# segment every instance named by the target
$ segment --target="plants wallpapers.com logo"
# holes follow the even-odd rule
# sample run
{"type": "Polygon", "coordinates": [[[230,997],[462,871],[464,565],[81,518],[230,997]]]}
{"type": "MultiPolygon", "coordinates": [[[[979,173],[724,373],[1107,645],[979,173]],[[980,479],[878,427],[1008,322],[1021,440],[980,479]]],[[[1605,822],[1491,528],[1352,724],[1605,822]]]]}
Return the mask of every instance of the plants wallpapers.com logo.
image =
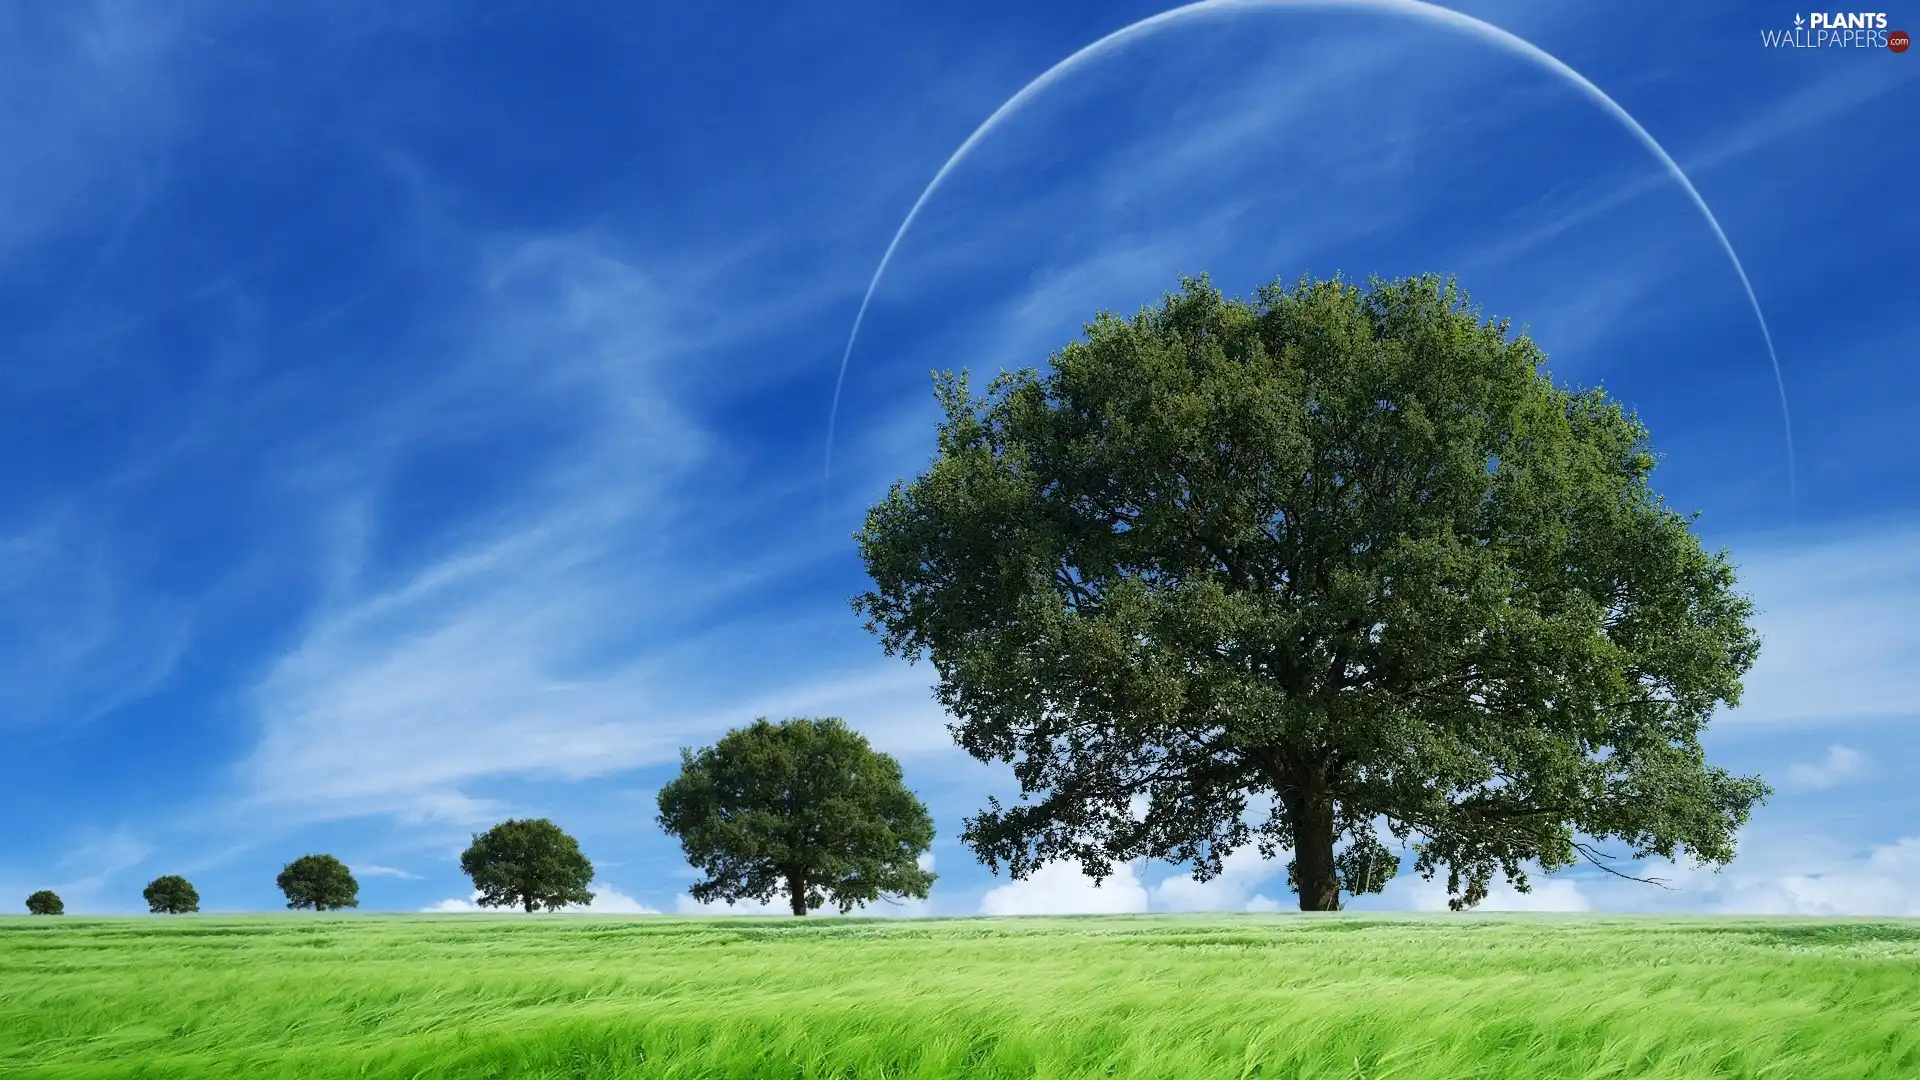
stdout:
{"type": "Polygon", "coordinates": [[[1795,13],[1791,28],[1763,30],[1763,46],[1769,48],[1884,48],[1894,53],[1905,53],[1912,41],[1906,31],[1889,28],[1888,15],[1883,12],[1816,12],[1804,15],[1795,13]]]}

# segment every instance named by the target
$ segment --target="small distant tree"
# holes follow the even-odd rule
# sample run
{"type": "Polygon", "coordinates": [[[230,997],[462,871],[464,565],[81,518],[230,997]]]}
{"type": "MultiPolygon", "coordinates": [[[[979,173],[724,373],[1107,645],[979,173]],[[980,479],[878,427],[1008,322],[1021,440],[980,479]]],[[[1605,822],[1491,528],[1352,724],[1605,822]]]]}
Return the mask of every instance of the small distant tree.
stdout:
{"type": "Polygon", "coordinates": [[[543,906],[549,912],[568,905],[590,905],[593,895],[588,889],[593,877],[593,865],[580,851],[577,841],[548,819],[510,819],[475,837],[460,859],[461,869],[472,878],[480,906],[499,907],[518,905],[530,913],[543,906]]]}
{"type": "Polygon", "coordinates": [[[331,854],[307,854],[286,865],[277,878],[277,885],[287,897],[287,907],[291,909],[307,908],[317,911],[357,907],[357,882],[346,865],[331,854]]]}
{"type": "Polygon", "coordinates": [[[164,875],[151,881],[142,893],[153,914],[180,914],[196,912],[200,909],[198,893],[189,881],[178,875],[164,875]]]}
{"type": "Polygon", "coordinates": [[[900,765],[838,719],[791,719],[777,725],[762,719],[726,735],[713,748],[682,752],[682,773],[659,793],[659,825],[680,840],[690,864],[709,875],[689,891],[699,901],[754,899],[763,902],[784,891],[796,916],[832,902],[842,913],[887,895],[925,898],[936,876],[918,866],[935,833],[928,810],[904,784],[900,765]]]}
{"type": "Polygon", "coordinates": [[[64,915],[64,906],[60,897],[51,890],[41,890],[33,893],[26,899],[26,906],[30,915],[64,915]]]}

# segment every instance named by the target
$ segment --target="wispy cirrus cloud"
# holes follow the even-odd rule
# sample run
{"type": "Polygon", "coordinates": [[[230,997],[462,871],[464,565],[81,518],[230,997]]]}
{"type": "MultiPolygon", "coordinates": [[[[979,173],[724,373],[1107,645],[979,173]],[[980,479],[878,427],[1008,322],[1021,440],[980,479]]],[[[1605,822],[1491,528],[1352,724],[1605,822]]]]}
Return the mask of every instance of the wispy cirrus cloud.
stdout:
{"type": "Polygon", "coordinates": [[[1754,598],[1763,645],[1758,660],[1746,679],[1741,705],[1727,712],[1723,722],[1817,723],[1846,718],[1920,715],[1920,673],[1911,662],[1920,647],[1920,532],[1909,521],[1881,521],[1851,537],[1830,536],[1792,545],[1756,543],[1736,548],[1740,585],[1754,598]]]}
{"type": "Polygon", "coordinates": [[[0,100],[37,102],[40,108],[0,110],[0,141],[9,147],[8,165],[0,165],[0,203],[10,210],[0,222],[0,266],[8,265],[32,247],[65,230],[83,228],[101,235],[80,281],[82,289],[120,250],[128,224],[141,213],[164,168],[163,151],[183,121],[179,53],[193,43],[187,12],[113,0],[88,0],[51,9],[32,5],[10,7],[0,17],[0,100]],[[102,221],[96,210],[103,205],[120,209],[102,221]]]}
{"type": "Polygon", "coordinates": [[[740,543],[781,522],[793,500],[813,496],[777,473],[760,482],[764,503],[700,500],[698,491],[735,469],[701,412],[777,373],[717,381],[712,373],[795,314],[782,306],[727,321],[709,316],[704,298],[680,307],[685,290],[704,296],[702,274],[663,274],[600,250],[590,237],[543,238],[501,248],[485,263],[470,354],[334,441],[317,445],[307,483],[334,501],[326,522],[322,601],[292,646],[272,660],[247,696],[261,738],[238,772],[251,806],[273,806],[293,821],[389,813],[408,820],[474,822],[505,809],[483,793],[488,778],[523,776],[584,779],[675,760],[679,749],[758,715],[866,712],[881,748],[911,751],[947,741],[922,673],[880,663],[867,648],[858,664],[794,664],[819,613],[747,601],[778,594],[780,578],[844,550],[839,538],[796,529],[797,543],[770,550],[740,543]],[[565,420],[564,448],[431,546],[389,549],[382,508],[418,439],[453,422],[476,430],[471,452],[488,455],[487,431],[532,411],[565,420]]]}
{"type": "Polygon", "coordinates": [[[351,443],[315,447],[337,505],[325,600],[294,647],[272,663],[251,694],[262,736],[242,775],[257,797],[321,814],[382,812],[469,820],[493,806],[456,789],[461,782],[497,771],[589,776],[672,753],[671,741],[630,721],[658,707],[643,665],[604,657],[609,641],[632,632],[633,619],[700,587],[651,568],[661,550],[660,526],[672,517],[664,498],[706,454],[706,435],[671,388],[677,365],[698,354],[652,274],[581,242],[542,239],[504,248],[486,262],[476,304],[479,322],[465,358],[365,421],[351,443]],[[565,452],[527,474],[488,509],[424,549],[391,548],[393,488],[421,431],[464,425],[474,454],[531,407],[563,429],[549,443],[565,452]],[[349,467],[328,446],[347,450],[349,467]]]}
{"type": "Polygon", "coordinates": [[[81,829],[57,858],[48,861],[41,871],[23,870],[16,866],[0,865],[0,896],[13,897],[5,902],[10,906],[32,892],[48,887],[61,896],[67,911],[74,914],[105,913],[134,909],[114,897],[130,870],[145,864],[156,851],[155,845],[129,828],[100,829],[81,829]]]}
{"type": "Polygon", "coordinates": [[[1818,761],[1794,763],[1788,770],[1787,781],[1791,787],[1801,790],[1819,790],[1833,787],[1846,781],[1865,777],[1871,772],[1866,757],[1858,751],[1842,745],[1835,744],[1829,747],[1825,756],[1818,761]]]}
{"type": "Polygon", "coordinates": [[[53,719],[79,726],[159,688],[189,644],[193,610],[188,603],[137,589],[129,580],[123,556],[109,537],[76,521],[70,513],[55,512],[14,535],[0,538],[0,726],[42,723],[53,719]]]}
{"type": "MultiPolygon", "coordinates": [[[[1668,146],[1688,175],[1696,177],[1779,145],[1798,133],[1841,118],[1910,84],[1916,78],[1912,72],[1890,71],[1878,65],[1851,65],[1789,92],[1780,99],[1751,108],[1748,115],[1711,134],[1696,147],[1668,146]]],[[[1648,163],[1636,162],[1635,176],[1604,179],[1605,189],[1595,192],[1592,183],[1570,187],[1565,194],[1537,202],[1515,216],[1523,230],[1478,246],[1463,265],[1463,272],[1510,263],[1604,219],[1635,200],[1673,187],[1672,179],[1648,163]]]]}
{"type": "Polygon", "coordinates": [[[350,867],[350,871],[357,877],[386,877],[411,880],[418,879],[418,875],[402,869],[375,864],[356,864],[350,867]]]}

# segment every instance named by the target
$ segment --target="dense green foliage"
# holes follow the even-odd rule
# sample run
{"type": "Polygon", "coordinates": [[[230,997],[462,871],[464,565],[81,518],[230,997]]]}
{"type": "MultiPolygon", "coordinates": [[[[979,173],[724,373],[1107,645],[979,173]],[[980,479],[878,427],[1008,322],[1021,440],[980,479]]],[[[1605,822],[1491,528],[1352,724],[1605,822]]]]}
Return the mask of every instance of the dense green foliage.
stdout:
{"type": "Polygon", "coordinates": [[[1113,1080],[1573,1080],[1579,1078],[1906,1080],[1920,1075],[1919,923],[1352,915],[917,921],[912,920],[416,917],[0,920],[0,1075],[59,1080],[434,1078],[754,1080],[996,1080],[1097,1077],[1113,1080]]]}
{"type": "Polygon", "coordinates": [[[1130,321],[1103,314],[1041,372],[1006,373],[978,400],[963,377],[941,376],[938,459],[872,509],[858,542],[875,586],[855,602],[891,654],[931,658],[960,745],[980,760],[1013,762],[1024,796],[968,820],[965,839],[987,863],[1021,876],[1045,861],[1074,858],[1093,877],[1138,856],[1188,862],[1206,879],[1233,848],[1288,849],[1302,908],[1336,909],[1342,893],[1379,889],[1399,868],[1377,827],[1412,845],[1422,875],[1444,871],[1456,906],[1479,901],[1497,871],[1525,890],[1524,862],[1562,868],[1611,838],[1638,856],[1730,861],[1736,832],[1768,788],[1705,763],[1699,735],[1717,707],[1735,702],[1759,646],[1726,556],[1710,554],[1648,484],[1655,461],[1643,424],[1600,392],[1557,388],[1534,344],[1503,321],[1483,321],[1451,282],[1424,277],[1361,288],[1339,281],[1267,286],[1253,303],[1226,299],[1201,279],[1130,321]]]}
{"type": "Polygon", "coordinates": [[[287,898],[287,907],[294,909],[304,908],[319,911],[357,907],[358,885],[349,868],[340,860],[331,854],[307,854],[286,865],[276,879],[276,884],[287,898]]]}
{"type": "Polygon", "coordinates": [[[199,911],[199,895],[188,880],[178,875],[163,875],[152,880],[142,892],[152,914],[183,914],[199,911]]]}
{"type": "Polygon", "coordinates": [[[708,876],[689,890],[698,901],[755,899],[764,902],[784,892],[795,916],[831,903],[844,913],[860,904],[901,895],[924,899],[936,876],[917,865],[934,838],[934,823],[926,808],[905,785],[897,760],[873,750],[866,739],[837,719],[795,718],[776,725],[764,719],[725,735],[714,747],[682,752],[682,773],[659,792],[659,825],[680,840],[689,862],[708,876]]]}
{"type": "Polygon", "coordinates": [[[490,907],[519,906],[529,913],[543,907],[550,911],[569,905],[590,905],[593,894],[587,889],[593,878],[593,864],[581,853],[577,841],[548,819],[510,819],[481,834],[476,834],[460,860],[461,870],[470,876],[479,895],[477,904],[490,907]]]}
{"type": "Polygon", "coordinates": [[[52,890],[39,890],[29,895],[26,901],[27,912],[32,915],[64,915],[64,904],[60,897],[52,890]]]}

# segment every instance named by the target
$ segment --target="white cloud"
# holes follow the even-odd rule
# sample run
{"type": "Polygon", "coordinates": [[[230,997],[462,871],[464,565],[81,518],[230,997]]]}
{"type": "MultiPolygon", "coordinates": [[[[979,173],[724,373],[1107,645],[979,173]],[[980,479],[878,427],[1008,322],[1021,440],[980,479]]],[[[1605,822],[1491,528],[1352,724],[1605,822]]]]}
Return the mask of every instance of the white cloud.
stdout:
{"type": "Polygon", "coordinates": [[[1755,621],[1763,639],[1760,655],[1746,679],[1742,705],[1725,713],[1724,722],[1797,721],[1920,714],[1920,666],[1911,662],[1920,649],[1920,530],[1907,523],[1861,537],[1796,547],[1756,547],[1737,559],[1740,585],[1753,597],[1758,610],[1755,621]]]}
{"type": "MultiPolygon", "coordinates": [[[[593,894],[592,904],[582,906],[563,906],[551,914],[661,914],[658,910],[643,904],[614,887],[595,882],[589,889],[593,894]]],[[[449,897],[419,910],[431,913],[505,914],[528,914],[518,907],[490,908],[477,904],[480,894],[477,890],[464,899],[449,897]]],[[[535,914],[546,914],[544,910],[535,914]]]]}
{"type": "Polygon", "coordinates": [[[615,888],[603,885],[595,888],[593,903],[586,911],[605,914],[660,914],[659,910],[646,905],[615,888]]]}
{"type": "Polygon", "coordinates": [[[1661,892],[1627,883],[1595,882],[1610,892],[1600,906],[1613,910],[1692,910],[1728,914],[1785,914],[1819,916],[1920,916],[1920,835],[1862,848],[1818,836],[1802,836],[1786,843],[1763,837],[1722,870],[1661,863],[1642,869],[1641,875],[1667,879],[1672,892],[1661,892]]]}
{"type": "MultiPolygon", "coordinates": [[[[496,800],[476,798],[457,791],[441,789],[428,789],[405,793],[405,799],[391,807],[407,824],[436,823],[477,824],[499,819],[505,812],[505,805],[496,800]]],[[[311,803],[323,801],[328,793],[325,788],[309,789],[284,789],[271,796],[292,800],[305,800],[311,803]]]]}
{"type": "Polygon", "coordinates": [[[1803,790],[1817,790],[1833,787],[1845,781],[1865,776],[1869,771],[1865,756],[1858,751],[1836,744],[1829,747],[1826,756],[1818,762],[1793,764],[1788,771],[1788,785],[1803,790]]]}
{"type": "Polygon", "coordinates": [[[1284,873],[1292,852],[1282,850],[1273,861],[1264,859],[1255,845],[1248,845],[1236,849],[1222,860],[1222,873],[1205,882],[1194,881],[1190,872],[1177,871],[1152,888],[1153,909],[1175,912],[1242,910],[1279,910],[1282,904],[1258,891],[1263,884],[1278,877],[1277,888],[1285,891],[1284,873]]]}
{"type": "Polygon", "coordinates": [[[1803,872],[1757,880],[1736,878],[1719,905],[1720,911],[1816,915],[1920,915],[1920,837],[1909,837],[1874,847],[1863,856],[1816,865],[1803,872]]]}
{"type": "Polygon", "coordinates": [[[417,879],[418,875],[399,869],[374,864],[352,865],[349,871],[357,877],[391,877],[405,879],[417,879]]]}
{"type": "Polygon", "coordinates": [[[647,657],[602,680],[558,684],[541,669],[565,660],[541,657],[537,625],[511,629],[483,618],[499,635],[468,622],[448,628],[440,642],[418,640],[394,645],[394,654],[357,670],[341,669],[341,681],[282,696],[274,723],[250,762],[256,798],[323,818],[390,811],[405,820],[478,824],[509,812],[506,804],[462,790],[469,783],[512,774],[584,779],[677,760],[679,747],[703,744],[758,716],[833,715],[844,717],[880,750],[904,759],[953,751],[945,714],[932,699],[923,672],[892,663],[742,696],[729,705],[689,708],[658,699],[657,661],[647,657]],[[295,711],[305,701],[313,711],[295,711]]]}
{"type": "Polygon", "coordinates": [[[1149,905],[1149,894],[1131,863],[1114,866],[1112,875],[1098,883],[1085,876],[1076,863],[1056,862],[1042,866],[1027,877],[991,889],[980,900],[980,914],[993,916],[1012,915],[1109,914],[1146,912],[1149,905]]]}

